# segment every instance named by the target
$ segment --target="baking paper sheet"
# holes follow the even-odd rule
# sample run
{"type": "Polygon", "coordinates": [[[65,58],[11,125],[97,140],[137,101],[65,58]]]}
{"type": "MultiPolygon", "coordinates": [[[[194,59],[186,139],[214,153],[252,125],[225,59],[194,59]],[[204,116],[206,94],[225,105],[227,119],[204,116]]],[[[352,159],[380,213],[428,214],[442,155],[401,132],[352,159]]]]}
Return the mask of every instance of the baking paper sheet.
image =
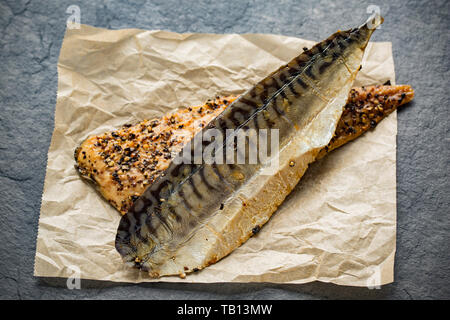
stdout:
{"type": "MultiPolygon", "coordinates": [[[[125,30],[108,30],[82,25],[80,29],[67,30],[61,50],[58,65],[58,88],[54,130],[49,151],[39,224],[35,262],[35,276],[52,277],[69,277],[126,282],[158,281],[201,282],[252,282],[303,283],[316,280],[351,286],[374,286],[392,282],[396,233],[396,112],[381,122],[376,129],[339,149],[312,165],[298,185],[262,230],[223,260],[183,279],[176,277],[165,277],[155,280],[148,278],[147,274],[125,267],[114,246],[114,242],[120,214],[111,206],[88,184],[81,179],[74,168],[73,150],[88,136],[111,130],[124,124],[159,116],[176,107],[199,104],[216,95],[241,93],[265,76],[300,53],[303,47],[311,47],[314,42],[287,36],[259,34],[179,34],[165,31],[125,30]]],[[[395,83],[391,43],[369,43],[356,85],[381,84],[388,80],[395,83]]]]}

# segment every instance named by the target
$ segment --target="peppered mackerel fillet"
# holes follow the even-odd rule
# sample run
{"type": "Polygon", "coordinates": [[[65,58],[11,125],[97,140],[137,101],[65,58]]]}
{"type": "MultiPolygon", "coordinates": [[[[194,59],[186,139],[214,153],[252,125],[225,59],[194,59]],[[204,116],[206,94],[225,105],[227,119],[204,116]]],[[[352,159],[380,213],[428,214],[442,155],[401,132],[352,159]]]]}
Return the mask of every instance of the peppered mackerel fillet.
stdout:
{"type": "MultiPolygon", "coordinates": [[[[204,105],[182,108],[159,119],[145,120],[135,125],[126,125],[114,131],[90,137],[77,148],[75,153],[76,167],[83,177],[93,182],[102,196],[114,206],[121,214],[125,214],[132,204],[144,191],[169,165],[172,160],[172,155],[177,154],[190,138],[228,107],[236,99],[235,95],[211,100],[204,105]]],[[[385,86],[355,87],[351,89],[342,115],[337,126],[335,133],[329,144],[320,151],[318,158],[322,157],[332,150],[356,138],[370,129],[399,106],[407,103],[413,99],[414,93],[409,85],[385,86]]]]}
{"type": "MultiPolygon", "coordinates": [[[[273,213],[300,180],[308,166],[314,160],[321,149],[328,145],[334,133],[353,82],[359,69],[365,48],[374,29],[382,20],[379,16],[360,27],[346,31],[340,31],[306,51],[268,76],[242,95],[198,133],[193,138],[194,143],[186,145],[175,160],[194,151],[195,141],[210,129],[217,129],[224,137],[229,128],[237,134],[252,129],[276,129],[279,136],[279,149],[274,151],[279,164],[274,171],[267,171],[271,161],[263,161],[256,164],[242,164],[172,161],[169,165],[143,193],[121,219],[117,232],[115,245],[126,264],[145,270],[153,277],[168,275],[181,275],[204,268],[227,255],[244,242],[271,217],[273,213]]],[[[238,157],[237,149],[232,149],[234,159],[238,157]]],[[[236,135],[227,136],[227,145],[236,135]]],[[[205,143],[204,148],[215,142],[205,143]]]]}

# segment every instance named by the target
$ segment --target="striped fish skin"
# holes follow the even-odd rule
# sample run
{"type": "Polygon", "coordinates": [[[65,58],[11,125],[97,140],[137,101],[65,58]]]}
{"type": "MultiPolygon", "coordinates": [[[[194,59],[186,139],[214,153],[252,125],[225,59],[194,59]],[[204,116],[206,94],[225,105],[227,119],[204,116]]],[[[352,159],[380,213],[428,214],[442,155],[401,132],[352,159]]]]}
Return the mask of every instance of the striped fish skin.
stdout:
{"type": "Polygon", "coordinates": [[[232,103],[227,109],[205,127],[200,134],[209,129],[217,129],[225,135],[227,129],[242,131],[248,129],[279,129],[279,167],[276,172],[269,175],[264,174],[264,164],[189,164],[172,162],[160,177],[146,190],[120,222],[116,238],[116,248],[127,264],[149,272],[150,276],[179,275],[199,270],[217,261],[227,255],[259,230],[298,182],[319,151],[331,140],[351,86],[360,66],[364,50],[373,31],[367,23],[358,28],[338,32],[303,53],[262,80],[232,103]]]}

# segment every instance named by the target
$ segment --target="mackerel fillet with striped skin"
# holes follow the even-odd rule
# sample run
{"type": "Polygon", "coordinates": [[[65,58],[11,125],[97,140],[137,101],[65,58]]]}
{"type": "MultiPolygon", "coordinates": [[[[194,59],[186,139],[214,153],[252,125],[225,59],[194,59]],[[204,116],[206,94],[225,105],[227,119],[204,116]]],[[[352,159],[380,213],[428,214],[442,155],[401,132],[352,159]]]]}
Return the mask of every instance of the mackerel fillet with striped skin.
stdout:
{"type": "MultiPolygon", "coordinates": [[[[310,163],[314,161],[320,150],[328,145],[334,133],[353,82],[359,69],[365,48],[374,29],[383,20],[379,16],[360,27],[346,31],[340,31],[306,51],[262,80],[238,98],[195,136],[202,134],[209,129],[217,129],[225,138],[227,129],[233,129],[237,133],[251,129],[278,129],[279,148],[276,154],[279,166],[267,175],[268,162],[253,164],[188,163],[173,161],[155,181],[143,193],[121,219],[116,236],[116,248],[127,264],[148,272],[151,277],[178,275],[184,277],[186,273],[200,270],[226,256],[243,243],[263,226],[299,181],[310,163]]],[[[183,147],[188,155],[192,152],[194,144],[183,147]]]]}

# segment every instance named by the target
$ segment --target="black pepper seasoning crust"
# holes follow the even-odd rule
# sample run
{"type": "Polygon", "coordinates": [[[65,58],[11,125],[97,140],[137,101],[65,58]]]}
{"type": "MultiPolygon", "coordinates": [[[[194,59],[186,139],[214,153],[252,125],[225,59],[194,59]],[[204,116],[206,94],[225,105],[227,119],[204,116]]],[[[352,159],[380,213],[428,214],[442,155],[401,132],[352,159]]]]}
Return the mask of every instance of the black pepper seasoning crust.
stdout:
{"type": "Polygon", "coordinates": [[[193,135],[228,106],[236,98],[231,96],[224,99],[219,98],[210,101],[205,105],[180,109],[159,119],[145,120],[135,125],[126,124],[115,130],[101,135],[90,137],[74,151],[74,155],[77,162],[75,167],[82,176],[97,183],[98,188],[102,195],[122,213],[126,213],[136,199],[164,170],[169,164],[172,158],[172,154],[178,152],[189,137],[180,136],[180,131],[186,131],[193,135]],[[198,128],[193,128],[193,121],[200,118],[201,122],[198,128]],[[103,188],[115,190],[114,194],[105,194],[103,188]],[[113,183],[113,188],[106,186],[113,183]]]}
{"type": "Polygon", "coordinates": [[[357,137],[370,129],[374,129],[381,120],[395,110],[397,106],[409,101],[413,98],[414,93],[410,86],[382,86],[378,85],[368,87],[354,88],[350,90],[348,101],[344,108],[341,119],[338,123],[335,133],[329,144],[320,151],[318,158],[322,157],[328,152],[357,137]]]}

